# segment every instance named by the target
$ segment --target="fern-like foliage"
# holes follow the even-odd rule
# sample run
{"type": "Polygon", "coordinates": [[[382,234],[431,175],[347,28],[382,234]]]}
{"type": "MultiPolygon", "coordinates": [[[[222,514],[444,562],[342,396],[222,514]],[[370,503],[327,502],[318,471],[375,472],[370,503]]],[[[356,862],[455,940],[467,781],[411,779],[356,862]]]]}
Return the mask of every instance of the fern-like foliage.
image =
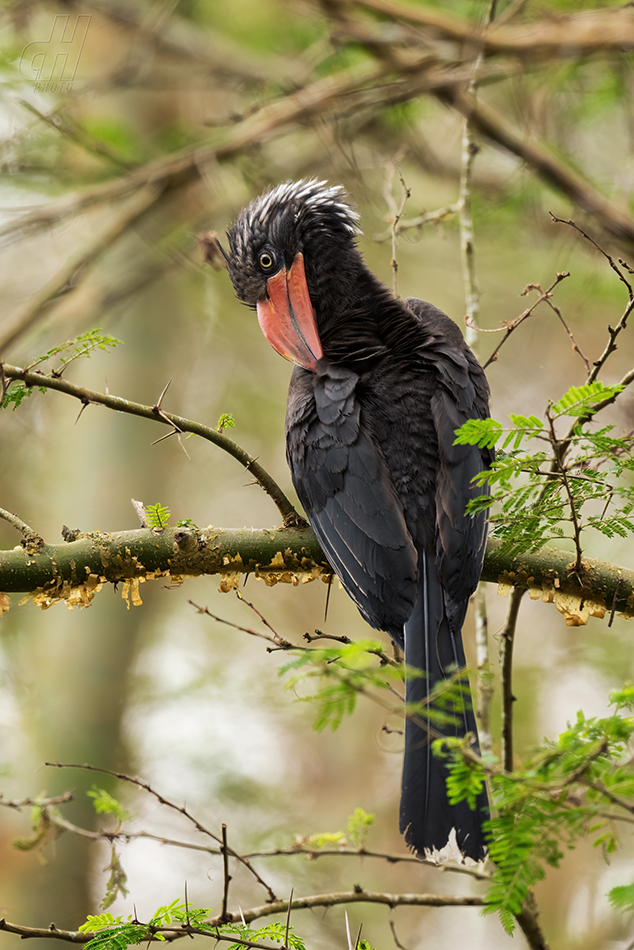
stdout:
{"type": "Polygon", "coordinates": [[[245,944],[252,947],[266,947],[262,940],[285,945],[290,950],[307,950],[304,941],[294,933],[292,928],[281,922],[268,924],[261,928],[253,928],[244,923],[230,923],[217,926],[207,922],[213,911],[207,908],[193,908],[176,899],[170,904],[159,908],[146,924],[128,916],[125,921],[121,916],[115,918],[109,911],[99,915],[90,915],[79,930],[85,933],[95,933],[94,937],[85,944],[86,950],[119,950],[151,940],[167,940],[170,936],[191,933],[208,934],[211,938],[226,937],[236,937],[239,942],[229,944],[228,950],[243,950],[245,944]]]}
{"type": "Polygon", "coordinates": [[[110,814],[121,824],[130,821],[134,818],[133,814],[125,809],[110,793],[105,790],[93,785],[91,790],[87,791],[86,795],[93,799],[93,806],[97,814],[110,814]]]}
{"type": "Polygon", "coordinates": [[[317,687],[299,700],[316,706],[315,730],[321,731],[327,727],[336,731],[344,718],[354,712],[359,695],[364,695],[377,702],[388,711],[415,719],[435,738],[462,720],[464,711],[472,702],[467,670],[462,670],[434,684],[424,702],[404,703],[397,690],[405,680],[425,676],[423,671],[389,660],[380,641],[361,640],[338,647],[302,649],[297,658],[281,667],[280,675],[293,672],[285,687],[294,690],[300,685],[316,683],[317,687]]]}
{"type": "Polygon", "coordinates": [[[348,837],[355,846],[361,850],[364,846],[370,829],[374,823],[375,819],[374,814],[367,813],[361,808],[357,807],[353,813],[349,816],[346,829],[348,837]]]}
{"type": "Polygon", "coordinates": [[[634,530],[634,489],[632,485],[634,439],[631,434],[617,437],[610,426],[596,430],[590,420],[597,407],[615,398],[624,388],[596,382],[582,387],[573,387],[558,401],[550,405],[546,415],[548,425],[536,416],[510,415],[511,427],[506,429],[493,419],[471,420],[457,431],[455,443],[497,448],[497,457],[490,470],[481,474],[475,481],[477,486],[490,485],[490,495],[481,495],[471,500],[467,510],[472,514],[490,508],[491,534],[502,542],[502,551],[513,554],[537,550],[549,541],[567,538],[581,546],[581,536],[591,530],[609,537],[625,537],[634,530]],[[573,432],[566,436],[556,436],[555,423],[567,417],[573,432]]]}
{"type": "Polygon", "coordinates": [[[286,689],[294,689],[301,683],[318,682],[319,690],[301,698],[303,702],[312,702],[318,709],[314,728],[319,732],[327,727],[336,730],[345,716],[353,714],[359,694],[367,692],[386,691],[396,682],[404,680],[401,666],[385,664],[383,657],[383,645],[380,641],[360,640],[340,647],[307,649],[300,652],[299,656],[283,666],[280,671],[280,676],[293,670],[294,674],[286,683],[286,689]]]}
{"type": "Polygon", "coordinates": [[[149,528],[162,529],[166,526],[171,515],[171,511],[169,507],[157,503],[153,505],[144,506],[144,511],[146,523],[149,528]]]}
{"type": "MultiPolygon", "coordinates": [[[[31,370],[59,356],[58,365],[52,369],[51,375],[59,377],[71,363],[80,358],[88,358],[95,350],[109,351],[124,341],[103,333],[99,327],[88,331],[74,339],[56,346],[31,361],[26,369],[31,370]]],[[[8,385],[3,398],[0,402],[0,409],[7,408],[18,409],[25,398],[29,397],[35,390],[33,386],[27,386],[18,380],[12,380],[8,385]]],[[[47,387],[36,387],[41,393],[46,393],[47,387]]]]}
{"type": "MultiPolygon", "coordinates": [[[[497,912],[505,929],[511,934],[530,888],[545,877],[548,867],[557,868],[566,849],[572,849],[582,837],[593,836],[595,845],[609,855],[618,845],[614,825],[619,816],[628,817],[634,802],[634,773],[632,757],[634,690],[628,686],[610,696],[615,709],[613,715],[602,718],[586,718],[582,712],[555,741],[546,741],[520,770],[510,774],[464,754],[462,740],[443,740],[439,751],[452,757],[449,763],[448,793],[452,802],[467,800],[472,808],[487,771],[491,777],[495,816],[486,826],[490,856],[495,866],[484,913],[497,912]]],[[[611,902],[626,909],[634,904],[634,886],[626,885],[610,892],[611,902]]]]}
{"type": "Polygon", "coordinates": [[[68,365],[78,359],[88,357],[97,350],[107,352],[118,345],[122,345],[123,341],[109,335],[103,334],[101,328],[96,328],[78,336],[73,340],[67,341],[54,347],[45,353],[31,361],[28,368],[32,369],[59,356],[59,365],[53,371],[53,375],[59,376],[68,365]]]}

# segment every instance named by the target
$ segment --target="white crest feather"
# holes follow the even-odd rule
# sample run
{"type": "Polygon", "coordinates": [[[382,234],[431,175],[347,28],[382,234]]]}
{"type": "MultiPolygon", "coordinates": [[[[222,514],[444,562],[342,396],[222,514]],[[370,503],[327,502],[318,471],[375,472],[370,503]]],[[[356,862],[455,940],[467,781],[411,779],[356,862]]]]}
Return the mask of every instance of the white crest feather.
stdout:
{"type": "Polygon", "coordinates": [[[327,182],[313,178],[296,181],[289,181],[279,184],[250,204],[247,211],[251,223],[264,224],[277,207],[293,201],[301,202],[305,211],[313,209],[327,211],[336,215],[348,232],[352,235],[360,234],[361,230],[358,224],[360,215],[350,207],[346,200],[345,190],[339,185],[329,186],[327,182]]]}

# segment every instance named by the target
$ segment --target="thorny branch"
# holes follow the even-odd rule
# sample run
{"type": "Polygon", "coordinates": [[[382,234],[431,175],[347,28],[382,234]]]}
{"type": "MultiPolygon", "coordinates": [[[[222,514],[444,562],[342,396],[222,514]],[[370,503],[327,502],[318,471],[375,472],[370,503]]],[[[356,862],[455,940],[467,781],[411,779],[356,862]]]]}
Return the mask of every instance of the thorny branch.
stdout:
{"type": "MultiPolygon", "coordinates": [[[[228,914],[229,920],[225,922],[218,917],[206,921],[207,927],[221,926],[224,922],[249,923],[263,917],[287,913],[290,905],[291,911],[321,907],[327,908],[344,904],[359,903],[381,904],[391,908],[400,906],[437,907],[482,907],[485,901],[482,897],[473,895],[461,896],[424,893],[390,893],[367,891],[358,885],[354,890],[296,897],[291,900],[276,900],[267,904],[228,914]]],[[[53,925],[48,928],[36,928],[13,924],[5,920],[0,920],[0,930],[17,934],[25,938],[34,937],[52,938],[77,943],[86,943],[97,935],[93,932],[64,931],[53,925]]],[[[197,934],[218,939],[215,933],[204,928],[180,924],[173,927],[155,927],[155,932],[165,935],[169,940],[197,934]]],[[[246,946],[263,946],[259,944],[250,944],[246,946]]],[[[233,936],[233,942],[239,942],[233,936]]]]}
{"type": "Polygon", "coordinates": [[[484,369],[497,360],[499,352],[510,336],[535,310],[538,305],[544,301],[549,300],[555,287],[565,279],[571,275],[567,272],[559,272],[554,281],[546,291],[541,291],[538,285],[530,284],[522,291],[522,295],[526,295],[530,290],[535,289],[539,290],[539,295],[532,305],[526,309],[516,318],[506,325],[504,335],[500,342],[489,356],[483,366],[484,369]]]}
{"type": "MultiPolygon", "coordinates": [[[[279,857],[305,857],[312,861],[322,858],[352,858],[381,860],[389,864],[408,863],[438,868],[437,862],[408,853],[370,851],[365,848],[357,849],[346,847],[329,848],[312,846],[309,842],[300,841],[292,846],[241,852],[243,857],[249,859],[267,859],[279,857]]],[[[112,831],[104,830],[94,831],[77,826],[53,811],[49,814],[51,823],[64,830],[93,841],[121,842],[125,843],[136,840],[151,840],[165,846],[201,852],[211,855],[224,857],[223,848],[189,841],[174,839],[165,836],[144,831],[135,832],[118,830],[112,831]]],[[[50,805],[62,804],[72,799],[70,792],[62,796],[38,800],[3,801],[0,797],[0,804],[17,810],[26,806],[46,807],[50,805]]],[[[466,875],[477,880],[489,881],[490,874],[478,867],[447,862],[440,867],[443,873],[454,873],[466,875]]]]}
{"type": "Polygon", "coordinates": [[[221,850],[223,861],[223,891],[221,912],[220,916],[223,921],[227,920],[228,906],[229,885],[232,878],[229,869],[229,851],[227,841],[227,826],[224,822],[222,825],[222,843],[221,850]]]}
{"type": "Polygon", "coordinates": [[[92,404],[105,406],[113,410],[139,416],[172,426],[177,431],[194,433],[211,442],[225,451],[243,465],[273,500],[283,517],[285,525],[301,525],[303,522],[282,490],[256,459],[226,436],[215,429],[162,410],[157,406],[150,406],[136,403],[108,394],[89,390],[55,376],[49,376],[23,368],[1,363],[0,368],[7,380],[18,380],[28,385],[49,388],[77,398],[85,405],[92,404]]]}
{"type": "Polygon", "coordinates": [[[403,196],[398,206],[393,194],[393,181],[396,170],[404,154],[400,152],[393,159],[386,163],[383,195],[390,212],[389,216],[392,251],[392,255],[390,264],[393,276],[393,294],[398,297],[398,262],[397,258],[398,234],[398,227],[403,215],[406,204],[411,195],[411,191],[406,185],[402,174],[399,169],[399,178],[403,191],[403,196]]]}
{"type": "Polygon", "coordinates": [[[225,841],[201,824],[199,820],[189,812],[186,807],[178,805],[160,794],[147,782],[120,772],[87,764],[56,763],[46,762],[45,766],[62,769],[77,769],[111,775],[145,790],[161,804],[180,813],[201,833],[222,845],[226,852],[245,866],[263,888],[267,891],[269,901],[276,901],[277,899],[272,889],[261,877],[246,858],[227,845],[225,841]]]}

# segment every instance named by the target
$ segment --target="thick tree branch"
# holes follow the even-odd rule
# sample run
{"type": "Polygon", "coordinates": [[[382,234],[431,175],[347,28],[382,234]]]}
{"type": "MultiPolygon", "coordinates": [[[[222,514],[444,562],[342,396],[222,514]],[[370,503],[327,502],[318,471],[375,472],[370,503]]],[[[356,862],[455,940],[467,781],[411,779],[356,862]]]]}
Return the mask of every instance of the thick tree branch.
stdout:
{"type": "MultiPolygon", "coordinates": [[[[411,98],[421,92],[421,78],[414,85],[395,82],[394,71],[385,65],[363,64],[309,84],[305,87],[275,99],[231,126],[215,130],[207,140],[159,158],[114,179],[84,189],[74,194],[66,195],[23,215],[0,228],[0,242],[26,235],[36,229],[52,226],[69,216],[101,203],[121,200],[148,184],[171,189],[179,188],[197,178],[211,161],[228,159],[256,144],[260,144],[291,125],[328,114],[341,115],[355,109],[368,100],[377,105],[411,98]]],[[[425,78],[424,85],[430,88],[449,85],[453,76],[459,82],[469,77],[458,70],[441,70],[432,77],[425,78]]],[[[430,69],[430,58],[427,53],[420,61],[418,71],[430,69]]],[[[408,72],[417,72],[411,65],[408,72]]]]}
{"type": "MultiPolygon", "coordinates": [[[[139,604],[138,583],[168,576],[177,582],[189,577],[213,574],[221,575],[220,590],[227,591],[237,587],[242,575],[253,574],[271,585],[279,582],[297,584],[317,578],[328,580],[332,573],[311,528],[230,529],[214,528],[199,529],[166,527],[158,534],[148,528],[114,533],[90,532],[73,541],[56,545],[44,544],[36,554],[20,548],[0,552],[0,590],[7,592],[27,592],[41,608],[65,599],[69,606],[88,606],[104,583],[124,583],[123,595],[139,604]]],[[[615,611],[627,618],[634,617],[634,571],[594,559],[584,558],[582,572],[574,572],[574,554],[549,547],[513,557],[500,553],[500,543],[492,539],[488,543],[482,579],[497,584],[502,595],[514,588],[528,589],[531,597],[555,604],[570,625],[584,624],[589,616],[602,617],[615,611]]]]}
{"type": "Polygon", "coordinates": [[[271,585],[278,582],[297,583],[321,576],[329,579],[331,572],[311,529],[283,528],[230,530],[210,528],[203,530],[168,527],[158,534],[148,528],[114,533],[90,532],[69,543],[43,546],[39,553],[31,555],[19,548],[0,553],[0,590],[35,592],[35,601],[44,607],[63,598],[71,606],[87,606],[103,583],[131,582],[134,596],[140,582],[167,576],[178,582],[185,577],[213,574],[221,574],[221,590],[227,591],[237,586],[241,575],[251,573],[271,585]]]}
{"type": "Polygon", "coordinates": [[[412,4],[395,3],[390,0],[351,0],[352,4],[381,14],[392,20],[398,20],[428,29],[438,38],[472,44],[486,55],[502,54],[535,59],[540,57],[577,58],[601,51],[621,52],[634,48],[634,11],[627,5],[605,10],[584,11],[576,14],[555,16],[547,15],[533,22],[515,26],[494,23],[483,25],[441,10],[412,4]]]}
{"type": "Polygon", "coordinates": [[[543,180],[568,197],[573,204],[595,218],[609,234],[631,247],[634,243],[634,219],[626,211],[609,201],[594,188],[592,184],[557,158],[540,143],[525,138],[510,125],[492,106],[474,102],[473,98],[456,86],[437,93],[437,97],[454,108],[462,115],[469,118],[473,129],[527,163],[543,180]]]}

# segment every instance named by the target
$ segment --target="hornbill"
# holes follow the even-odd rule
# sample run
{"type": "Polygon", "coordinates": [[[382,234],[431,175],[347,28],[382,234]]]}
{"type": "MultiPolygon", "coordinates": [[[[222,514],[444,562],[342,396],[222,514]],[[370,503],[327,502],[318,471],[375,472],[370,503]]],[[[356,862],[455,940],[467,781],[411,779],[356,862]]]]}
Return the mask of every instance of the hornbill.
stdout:
{"type": "MultiPolygon", "coordinates": [[[[366,621],[374,628],[386,631],[405,654],[406,664],[424,673],[406,681],[406,702],[423,704],[433,685],[466,666],[461,631],[469,599],[478,583],[485,551],[486,516],[464,514],[474,490],[472,479],[491,463],[490,451],[454,443],[456,429],[468,419],[487,417],[489,388],[484,374],[455,323],[430,303],[416,298],[399,299],[368,270],[356,245],[358,214],[349,206],[344,190],[313,179],[282,183],[248,204],[228,231],[227,267],[238,299],[257,310],[260,326],[273,349],[296,364],[291,376],[286,419],[287,457],[296,491],[329,562],[366,621]]],[[[465,801],[451,806],[447,799],[445,762],[432,753],[431,738],[440,734],[462,736],[477,732],[473,710],[467,708],[442,727],[422,715],[407,718],[399,826],[409,846],[421,856],[442,850],[454,834],[461,854],[480,861],[487,851],[481,823],[489,817],[486,792],[482,792],[473,811],[465,801]]]]}

